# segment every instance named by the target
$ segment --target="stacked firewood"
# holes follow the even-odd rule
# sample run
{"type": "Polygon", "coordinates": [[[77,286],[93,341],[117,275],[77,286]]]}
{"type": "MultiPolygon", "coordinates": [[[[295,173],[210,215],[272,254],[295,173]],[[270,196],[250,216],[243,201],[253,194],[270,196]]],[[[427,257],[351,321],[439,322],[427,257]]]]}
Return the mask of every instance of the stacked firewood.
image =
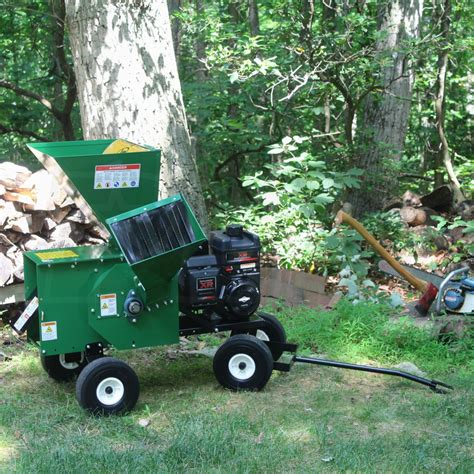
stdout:
{"type": "Polygon", "coordinates": [[[9,162],[2,162],[0,166],[0,287],[11,283],[23,281],[23,261],[22,252],[26,251],[104,243],[107,237],[103,229],[88,220],[76,206],[73,201],[46,170],[41,170],[33,173],[25,167],[9,162]]]}

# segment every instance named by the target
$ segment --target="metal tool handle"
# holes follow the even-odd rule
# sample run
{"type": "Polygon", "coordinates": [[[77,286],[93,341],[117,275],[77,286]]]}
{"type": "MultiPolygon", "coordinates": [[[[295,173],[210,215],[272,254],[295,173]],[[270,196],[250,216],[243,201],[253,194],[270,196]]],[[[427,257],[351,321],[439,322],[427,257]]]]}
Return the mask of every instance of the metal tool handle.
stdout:
{"type": "Polygon", "coordinates": [[[442,299],[444,295],[444,291],[446,287],[450,282],[456,275],[466,273],[469,271],[469,267],[462,267],[449,273],[447,276],[440,285],[439,288],[438,295],[436,301],[435,309],[436,313],[440,313],[441,309],[442,301],[442,299]]]}

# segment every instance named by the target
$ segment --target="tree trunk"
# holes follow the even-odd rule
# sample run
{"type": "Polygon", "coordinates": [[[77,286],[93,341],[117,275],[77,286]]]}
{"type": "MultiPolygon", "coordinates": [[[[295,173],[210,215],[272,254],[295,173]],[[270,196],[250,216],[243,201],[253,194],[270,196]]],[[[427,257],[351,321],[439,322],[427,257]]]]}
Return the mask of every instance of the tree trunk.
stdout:
{"type": "Polygon", "coordinates": [[[169,0],[167,1],[169,13],[171,21],[171,26],[173,45],[177,64],[179,65],[180,53],[180,47],[182,32],[180,20],[173,15],[181,8],[182,4],[182,0],[169,0]]]}
{"type": "MultiPolygon", "coordinates": [[[[207,72],[205,64],[206,60],[206,45],[203,39],[203,33],[199,32],[197,35],[195,44],[196,64],[197,69],[196,72],[196,79],[200,82],[204,82],[207,78],[207,72]]],[[[203,0],[195,0],[195,7],[197,19],[198,22],[201,22],[204,13],[204,9],[203,0]]]]}
{"type": "Polygon", "coordinates": [[[256,0],[249,0],[248,5],[249,3],[248,16],[249,26],[250,32],[250,36],[257,36],[260,34],[260,30],[258,10],[258,5],[256,0]]]}
{"type": "Polygon", "coordinates": [[[438,54],[437,91],[435,101],[436,124],[440,143],[439,161],[443,163],[446,169],[449,181],[453,192],[454,204],[458,204],[465,200],[460,184],[455,173],[450,153],[444,126],[445,116],[445,89],[448,63],[449,43],[449,36],[451,5],[451,0],[442,0],[440,6],[441,12],[439,16],[441,27],[442,44],[438,54]]]}
{"type": "Polygon", "coordinates": [[[133,2],[104,2],[96,0],[66,0],[66,12],[78,86],[82,125],[86,139],[112,138],[121,137],[137,143],[152,145],[162,149],[162,158],[160,180],[160,198],[182,191],[193,207],[202,225],[207,228],[207,217],[197,169],[191,146],[174,52],[167,4],[165,0],[133,2]]]}
{"type": "Polygon", "coordinates": [[[353,206],[355,216],[380,209],[397,187],[397,166],[403,152],[411,104],[414,76],[411,60],[405,49],[409,48],[408,42],[418,39],[423,5],[423,0],[396,0],[389,2],[383,2],[380,7],[378,31],[382,34],[376,45],[377,54],[383,62],[380,79],[383,92],[371,92],[364,100],[357,137],[358,153],[356,165],[365,171],[360,189],[351,190],[349,199],[353,206]]]}

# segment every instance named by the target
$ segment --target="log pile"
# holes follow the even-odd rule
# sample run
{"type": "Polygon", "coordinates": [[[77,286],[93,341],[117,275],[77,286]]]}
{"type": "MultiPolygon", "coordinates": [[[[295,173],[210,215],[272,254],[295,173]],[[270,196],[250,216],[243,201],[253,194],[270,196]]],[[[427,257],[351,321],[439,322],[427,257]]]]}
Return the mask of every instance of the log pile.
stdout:
{"type": "Polygon", "coordinates": [[[52,248],[71,247],[79,245],[100,244],[106,241],[107,236],[101,228],[90,222],[76,206],[73,201],[46,170],[41,170],[33,173],[25,167],[9,162],[2,162],[0,166],[0,287],[16,282],[23,282],[23,261],[22,252],[52,248]]]}

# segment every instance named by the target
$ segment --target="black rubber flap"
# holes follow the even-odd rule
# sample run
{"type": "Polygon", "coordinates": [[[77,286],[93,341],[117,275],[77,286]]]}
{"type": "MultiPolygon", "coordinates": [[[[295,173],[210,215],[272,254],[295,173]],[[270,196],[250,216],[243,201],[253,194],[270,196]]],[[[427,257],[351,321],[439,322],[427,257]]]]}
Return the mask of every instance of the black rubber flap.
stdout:
{"type": "Polygon", "coordinates": [[[183,202],[177,201],[160,207],[111,224],[113,232],[126,256],[127,260],[130,264],[139,262],[166,252],[180,248],[195,241],[195,235],[187,215],[187,211],[183,202]]]}

